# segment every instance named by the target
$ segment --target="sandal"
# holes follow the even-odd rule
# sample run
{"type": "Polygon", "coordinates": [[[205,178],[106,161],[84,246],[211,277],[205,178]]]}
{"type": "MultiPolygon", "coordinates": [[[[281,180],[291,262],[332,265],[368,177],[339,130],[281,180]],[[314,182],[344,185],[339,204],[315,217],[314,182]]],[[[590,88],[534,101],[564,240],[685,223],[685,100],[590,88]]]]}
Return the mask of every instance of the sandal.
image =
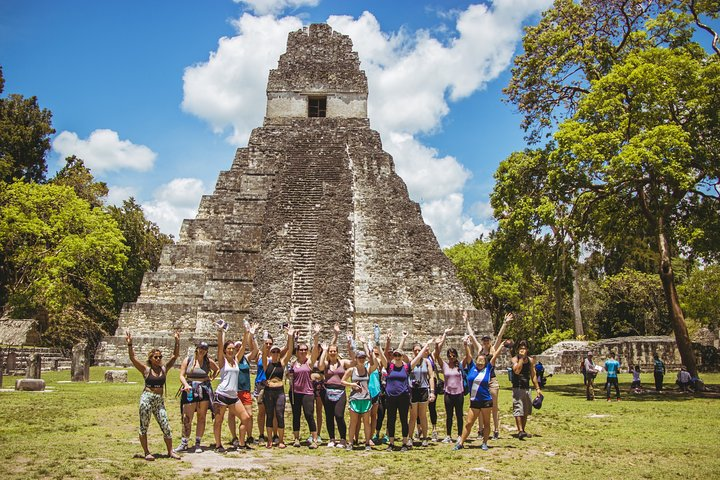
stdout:
{"type": "Polygon", "coordinates": [[[283,442],[279,442],[278,444],[278,448],[283,449],[287,447],[287,445],[283,442]]]}
{"type": "Polygon", "coordinates": [[[169,458],[176,459],[176,460],[180,460],[181,458],[177,453],[173,452],[172,452],[168,454],[169,458]]]}
{"type": "Polygon", "coordinates": [[[266,449],[272,449],[273,447],[272,441],[268,441],[265,446],[266,449]]]}
{"type": "Polygon", "coordinates": [[[154,461],[155,459],[155,457],[151,454],[149,453],[143,458],[147,461],[154,461]]]}

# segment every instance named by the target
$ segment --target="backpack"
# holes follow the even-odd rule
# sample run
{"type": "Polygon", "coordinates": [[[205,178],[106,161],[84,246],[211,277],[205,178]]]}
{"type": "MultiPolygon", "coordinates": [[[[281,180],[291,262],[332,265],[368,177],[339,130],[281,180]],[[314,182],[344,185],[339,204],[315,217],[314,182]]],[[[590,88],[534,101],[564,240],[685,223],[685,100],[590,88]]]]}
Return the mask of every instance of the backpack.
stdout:
{"type": "Polygon", "coordinates": [[[467,369],[468,367],[464,368],[460,368],[461,374],[462,374],[463,390],[463,395],[468,395],[470,392],[470,385],[468,381],[467,375],[468,375],[467,369]]]}

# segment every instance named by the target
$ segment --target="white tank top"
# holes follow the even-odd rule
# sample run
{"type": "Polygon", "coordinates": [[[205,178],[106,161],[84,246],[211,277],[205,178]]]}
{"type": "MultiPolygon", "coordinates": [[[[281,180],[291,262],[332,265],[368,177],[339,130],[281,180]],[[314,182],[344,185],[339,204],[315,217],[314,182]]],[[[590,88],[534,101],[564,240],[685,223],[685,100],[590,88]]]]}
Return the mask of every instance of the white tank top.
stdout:
{"type": "Polygon", "coordinates": [[[239,374],[239,366],[236,362],[233,366],[227,361],[225,361],[223,366],[220,370],[220,376],[221,380],[216,390],[216,392],[228,397],[237,397],[237,390],[239,374]]]}

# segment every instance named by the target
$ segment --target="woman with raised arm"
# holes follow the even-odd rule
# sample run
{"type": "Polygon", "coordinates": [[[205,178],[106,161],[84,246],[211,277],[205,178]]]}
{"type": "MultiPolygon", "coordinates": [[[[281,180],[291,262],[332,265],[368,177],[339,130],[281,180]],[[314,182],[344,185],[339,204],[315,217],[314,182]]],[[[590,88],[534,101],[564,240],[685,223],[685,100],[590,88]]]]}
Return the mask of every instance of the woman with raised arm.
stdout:
{"type": "MultiPolygon", "coordinates": [[[[346,388],[342,380],[347,369],[354,363],[350,360],[340,358],[338,354],[338,348],[335,342],[337,339],[335,335],[333,343],[324,346],[319,362],[319,370],[324,373],[325,397],[324,405],[326,425],[329,437],[328,447],[346,447],[347,427],[344,415],[347,403],[346,388]],[[335,424],[338,428],[339,440],[335,435],[335,424]]],[[[350,341],[348,346],[350,350],[350,341]]]]}
{"type": "MultiPolygon", "coordinates": [[[[478,344],[467,317],[467,312],[463,312],[463,316],[470,336],[477,349],[486,356],[493,356],[497,350],[502,350],[502,340],[509,322],[504,321],[498,333],[494,344],[491,343],[491,337],[488,335],[484,335],[478,344]]],[[[499,429],[500,425],[499,418],[499,403],[498,399],[500,387],[498,379],[493,368],[492,375],[490,381],[490,392],[493,400],[492,415],[494,427],[493,439],[499,439],[499,429]]],[[[484,427],[482,419],[480,418],[478,436],[480,436],[484,427]]],[[[509,318],[512,320],[512,314],[509,318]]],[[[508,316],[506,315],[506,321],[508,316]]]]}
{"type": "Polygon", "coordinates": [[[386,372],[387,360],[381,348],[377,344],[372,347],[373,354],[376,358],[378,364],[376,369],[370,373],[369,388],[372,406],[370,413],[371,419],[371,425],[375,430],[375,434],[372,439],[373,443],[377,445],[381,443],[380,432],[383,422],[385,414],[385,404],[386,398],[383,373],[386,372]]]}
{"type": "Polygon", "coordinates": [[[201,440],[205,430],[207,413],[213,399],[214,394],[212,389],[211,380],[216,376],[219,369],[215,361],[208,356],[208,342],[202,341],[196,345],[195,352],[184,359],[180,368],[180,378],[182,393],[180,402],[182,417],[182,436],[180,445],[174,450],[178,452],[188,451],[194,413],[197,413],[197,418],[195,442],[193,449],[194,453],[202,453],[201,440]]]}
{"type": "Polygon", "coordinates": [[[351,451],[354,443],[359,441],[359,430],[360,424],[364,425],[365,439],[365,450],[370,450],[374,444],[371,439],[372,431],[370,411],[372,407],[371,395],[369,386],[371,373],[377,371],[378,363],[374,353],[370,353],[369,343],[364,339],[359,339],[366,349],[355,352],[355,360],[346,371],[342,379],[343,385],[351,388],[349,408],[350,412],[350,438],[346,448],[351,451]],[[369,355],[371,362],[366,362],[369,355]]]}
{"type": "MultiPolygon", "coordinates": [[[[239,372],[238,381],[238,390],[237,395],[240,403],[248,415],[248,419],[247,423],[241,423],[240,428],[240,438],[245,438],[245,449],[252,449],[247,443],[252,443],[252,428],[253,420],[250,369],[250,363],[248,357],[256,356],[258,348],[254,338],[254,335],[258,325],[246,323],[246,329],[244,334],[242,343],[236,342],[237,355],[239,372]],[[245,346],[249,347],[250,353],[247,357],[244,353],[246,350],[245,346]]],[[[232,443],[235,448],[240,448],[236,427],[235,415],[233,411],[229,411],[228,422],[233,438],[232,443]]]]}
{"type": "MultiPolygon", "coordinates": [[[[218,363],[220,374],[220,382],[215,393],[215,417],[213,426],[216,452],[224,454],[225,450],[222,444],[221,433],[223,420],[226,409],[230,409],[246,426],[249,420],[249,416],[244,407],[239,402],[238,393],[238,382],[240,373],[238,353],[243,356],[247,346],[244,342],[237,350],[234,342],[224,340],[225,329],[218,326],[218,349],[223,348],[218,353],[218,363]]],[[[241,436],[239,440],[239,450],[246,450],[244,431],[241,431],[241,436]]]]}
{"type": "Polygon", "coordinates": [[[126,332],[126,340],[129,358],[131,362],[144,378],[144,388],[140,398],[139,406],[140,426],[139,440],[144,451],[144,459],[152,462],[155,458],[148,449],[147,436],[151,412],[163,432],[165,444],[167,449],[168,457],[176,459],[181,458],[172,449],[172,438],[170,426],[164,403],[163,392],[166,385],[167,372],[174,364],[179,354],[179,332],[174,333],[175,344],[172,356],[164,366],[162,362],[162,352],[156,348],[151,349],[148,355],[147,364],[141,363],[135,356],[130,332],[126,332]]]}
{"type": "Polygon", "coordinates": [[[318,337],[320,330],[320,325],[316,324],[313,331],[313,348],[310,356],[308,356],[308,344],[299,342],[296,354],[296,360],[292,362],[290,368],[293,376],[292,385],[293,402],[292,406],[294,446],[299,448],[300,444],[300,421],[301,411],[303,413],[311,433],[312,440],[309,444],[309,448],[314,449],[318,448],[318,435],[317,428],[314,417],[314,395],[311,378],[312,366],[317,359],[318,347],[318,337]]]}
{"type": "Polygon", "coordinates": [[[286,398],[283,387],[285,370],[293,351],[294,329],[289,325],[287,332],[287,340],[285,352],[281,357],[281,347],[265,341],[262,356],[266,383],[263,394],[264,407],[266,414],[265,424],[267,432],[266,448],[271,449],[273,445],[273,436],[278,438],[278,448],[286,448],[284,441],[284,415],[286,398]]]}
{"type": "MultiPolygon", "coordinates": [[[[461,437],[453,449],[457,450],[462,449],[476,419],[483,418],[483,442],[481,446],[481,450],[488,450],[487,442],[489,438],[490,428],[490,418],[493,401],[489,387],[491,375],[494,369],[495,362],[501,350],[497,349],[493,355],[488,357],[480,351],[473,362],[469,337],[465,339],[465,357],[463,364],[467,371],[467,380],[470,386],[470,406],[464,428],[461,437]]],[[[513,317],[509,312],[505,318],[505,324],[509,323],[513,317]]]]}
{"type": "Polygon", "coordinates": [[[428,403],[435,400],[435,378],[433,366],[428,357],[430,352],[428,347],[435,339],[431,339],[424,347],[417,343],[413,347],[414,360],[410,379],[411,385],[410,426],[414,429],[417,421],[419,420],[421,435],[422,446],[427,448],[428,442],[428,403]]]}
{"type": "Polygon", "coordinates": [[[408,451],[409,436],[408,414],[410,405],[410,395],[409,380],[410,372],[423,358],[422,351],[408,364],[408,357],[404,355],[401,349],[408,334],[403,330],[399,346],[392,353],[392,359],[388,364],[386,381],[387,423],[387,433],[389,438],[387,451],[394,451],[395,425],[399,412],[402,432],[402,444],[401,451],[408,451]]]}
{"type": "Polygon", "coordinates": [[[442,371],[444,380],[444,400],[446,415],[446,436],[442,442],[445,443],[452,443],[452,437],[453,417],[457,423],[457,437],[460,438],[462,433],[463,423],[464,391],[462,369],[456,348],[449,348],[446,353],[448,361],[444,361],[441,356],[441,349],[446,339],[447,335],[453,328],[446,328],[442,336],[437,340],[434,357],[438,363],[438,368],[442,371]]]}

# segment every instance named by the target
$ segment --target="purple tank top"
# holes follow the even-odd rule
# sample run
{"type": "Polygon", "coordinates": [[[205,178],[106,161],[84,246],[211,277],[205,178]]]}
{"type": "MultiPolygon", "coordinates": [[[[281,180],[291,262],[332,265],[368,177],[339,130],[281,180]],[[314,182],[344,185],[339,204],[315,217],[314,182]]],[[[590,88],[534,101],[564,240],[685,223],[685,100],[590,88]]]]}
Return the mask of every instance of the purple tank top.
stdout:
{"type": "Polygon", "coordinates": [[[390,396],[399,396],[403,394],[409,393],[408,374],[409,367],[405,363],[400,367],[398,367],[391,362],[388,367],[388,374],[386,378],[386,393],[390,396]]]}
{"type": "Polygon", "coordinates": [[[298,363],[297,361],[292,364],[293,380],[293,386],[292,388],[294,393],[301,394],[313,395],[314,392],[310,375],[311,373],[310,360],[303,364],[298,363]]]}
{"type": "Polygon", "coordinates": [[[344,388],[342,384],[342,379],[345,373],[345,370],[342,364],[339,360],[335,366],[328,365],[325,374],[325,385],[331,385],[338,386],[344,388]]]}

